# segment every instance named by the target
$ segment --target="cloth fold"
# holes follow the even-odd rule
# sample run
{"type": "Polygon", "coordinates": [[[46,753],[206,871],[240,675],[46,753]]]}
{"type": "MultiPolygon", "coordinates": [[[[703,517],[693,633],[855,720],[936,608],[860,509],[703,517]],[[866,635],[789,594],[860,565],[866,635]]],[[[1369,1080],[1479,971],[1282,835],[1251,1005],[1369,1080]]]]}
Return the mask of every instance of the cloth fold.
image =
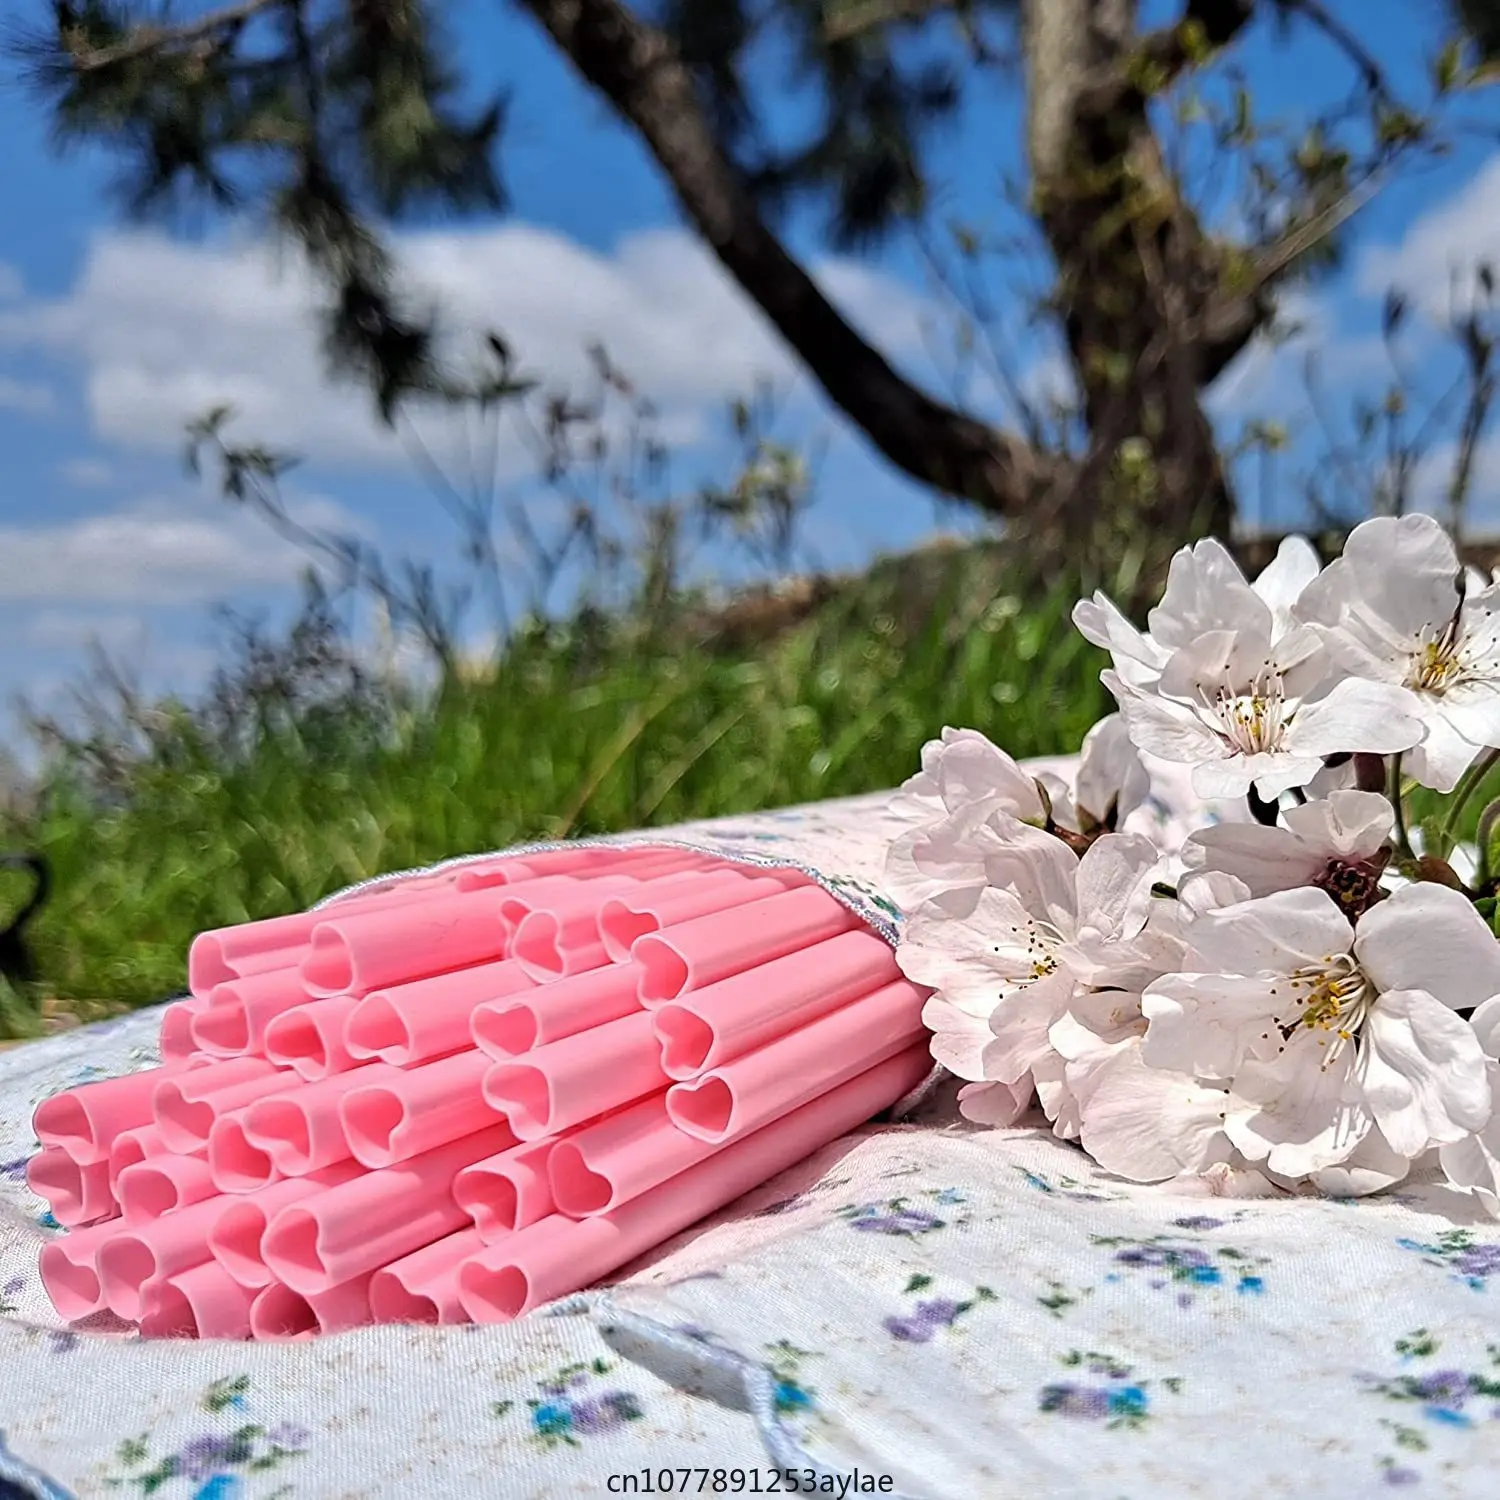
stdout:
{"type": "MultiPolygon", "coordinates": [[[[951,1086],[936,1091],[903,1124],[865,1128],[818,1153],[636,1264],[615,1283],[504,1326],[383,1326],[294,1345],[144,1342],[105,1315],[69,1328],[49,1306],[36,1272],[39,1250],[57,1231],[25,1184],[35,1104],[66,1086],[154,1065],[157,1009],[0,1053],[0,1494],[58,1498],[130,1491],[202,1500],[280,1496],[563,1496],[625,1492],[617,1476],[708,1469],[707,1493],[797,1493],[1179,1500],[1236,1493],[1334,1500],[1389,1492],[1466,1497],[1487,1492],[1500,1455],[1500,1236],[1464,1199],[1420,1179],[1377,1199],[1349,1202],[1237,1197],[1232,1178],[1198,1183],[1196,1194],[1120,1183],[1041,1128],[983,1131],[957,1120],[951,1086]]],[[[885,845],[896,829],[881,795],[627,837],[673,841],[753,863],[798,864],[889,938],[898,918],[879,890],[885,845]]],[[[1168,790],[1159,801],[1164,831],[1186,808],[1168,790]]]]}

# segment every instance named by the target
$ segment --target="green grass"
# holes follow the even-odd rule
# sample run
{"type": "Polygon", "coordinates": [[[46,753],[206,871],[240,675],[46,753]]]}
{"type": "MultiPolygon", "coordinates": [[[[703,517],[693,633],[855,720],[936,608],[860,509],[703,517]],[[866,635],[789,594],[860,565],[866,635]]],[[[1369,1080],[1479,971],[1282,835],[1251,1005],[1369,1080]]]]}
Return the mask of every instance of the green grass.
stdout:
{"type": "Polygon", "coordinates": [[[379,733],[333,714],[262,732],[245,753],[227,758],[186,719],[131,771],[125,793],[105,807],[56,772],[36,818],[2,831],[4,844],[42,848],[56,871],[56,894],[33,931],[48,994],[143,1005],[182,986],[186,946],[197,931],[299,908],[371,874],[528,840],[643,827],[893,787],[915,770],[921,744],[946,724],[978,726],[1019,756],[1071,750],[1110,703],[1097,680],[1103,657],[1080,639],[1067,618],[1075,588],[1024,601],[956,568],[925,607],[914,608],[899,577],[841,601],[760,649],[625,643],[585,651],[575,633],[555,631],[516,643],[487,680],[453,680],[379,733]]]}

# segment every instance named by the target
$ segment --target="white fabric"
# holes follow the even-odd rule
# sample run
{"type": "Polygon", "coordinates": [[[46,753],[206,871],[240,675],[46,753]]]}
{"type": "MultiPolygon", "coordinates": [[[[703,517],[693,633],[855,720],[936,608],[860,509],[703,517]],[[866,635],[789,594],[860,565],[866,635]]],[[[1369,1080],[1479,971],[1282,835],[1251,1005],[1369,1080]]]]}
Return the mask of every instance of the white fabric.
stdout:
{"type": "MultiPolygon", "coordinates": [[[[0,1497],[132,1494],[178,1497],[552,1496],[621,1493],[884,1493],[912,1497],[1172,1500],[1245,1494],[1340,1500],[1403,1488],[1427,1497],[1484,1495],[1500,1459],[1500,1230],[1455,1193],[1424,1183],[1360,1202],[1194,1196],[1118,1183],[1039,1127],[986,1132],[956,1122],[947,1091],[922,1106],[917,1124],[868,1129],[831,1147],[678,1241],[619,1283],[504,1327],[441,1329],[383,1327],[293,1346],[143,1341],[107,1317],[67,1330],[49,1307],[35,1272],[38,1247],[53,1229],[23,1180],[35,1103],[62,1087],[154,1063],[153,1011],[0,1054],[0,1497]]],[[[855,901],[876,901],[886,823],[874,798],[673,831],[704,845],[811,863],[855,901]]]]}

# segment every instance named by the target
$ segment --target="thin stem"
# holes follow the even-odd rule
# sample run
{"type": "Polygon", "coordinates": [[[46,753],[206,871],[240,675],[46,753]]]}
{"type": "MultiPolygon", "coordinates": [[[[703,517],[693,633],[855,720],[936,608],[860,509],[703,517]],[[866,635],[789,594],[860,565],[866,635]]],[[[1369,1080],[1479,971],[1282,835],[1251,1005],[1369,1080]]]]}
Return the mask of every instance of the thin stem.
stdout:
{"type": "Polygon", "coordinates": [[[1394,834],[1396,848],[1399,854],[1408,859],[1414,858],[1408,835],[1405,811],[1402,795],[1402,778],[1401,773],[1402,755],[1398,753],[1393,757],[1390,770],[1388,793],[1394,812],[1394,834]]]}
{"type": "Polygon", "coordinates": [[[1440,857],[1446,859],[1457,841],[1457,827],[1464,809],[1478,791],[1488,774],[1500,760],[1500,750],[1490,749],[1483,753],[1461,778],[1455,791],[1442,830],[1442,847],[1436,851],[1440,857]]]}

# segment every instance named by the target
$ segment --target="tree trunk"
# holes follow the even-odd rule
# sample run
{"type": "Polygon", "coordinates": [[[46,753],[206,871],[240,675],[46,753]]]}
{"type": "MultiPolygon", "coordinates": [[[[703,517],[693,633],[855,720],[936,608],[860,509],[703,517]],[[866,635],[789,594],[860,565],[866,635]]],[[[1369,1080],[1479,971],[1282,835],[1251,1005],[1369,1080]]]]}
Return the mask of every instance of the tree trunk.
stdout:
{"type": "MultiPolygon", "coordinates": [[[[1023,23],[1028,70],[1028,144],[1035,208],[1056,262],[1058,306],[1090,437],[1089,454],[1043,524],[1104,558],[1119,558],[1121,546],[1168,548],[1209,532],[1227,534],[1234,514],[1230,490],[1200,394],[1219,364],[1203,335],[1214,297],[1222,282],[1221,260],[1172,181],[1147,117],[1146,96],[1128,83],[1139,56],[1134,0],[1024,0],[1023,23]]],[[[1231,17],[1242,7],[1218,6],[1231,17]]]]}

